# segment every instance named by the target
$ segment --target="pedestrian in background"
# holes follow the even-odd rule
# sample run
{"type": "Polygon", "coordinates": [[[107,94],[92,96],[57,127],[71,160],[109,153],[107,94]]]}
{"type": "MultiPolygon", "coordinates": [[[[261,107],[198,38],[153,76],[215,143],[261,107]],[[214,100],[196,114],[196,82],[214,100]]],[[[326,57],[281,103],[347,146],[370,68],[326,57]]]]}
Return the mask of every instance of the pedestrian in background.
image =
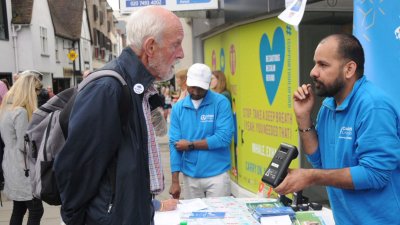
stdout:
{"type": "Polygon", "coordinates": [[[37,107],[37,94],[40,90],[41,85],[39,80],[34,73],[28,72],[24,72],[7,93],[0,107],[0,132],[5,145],[4,150],[4,156],[2,164],[5,180],[4,193],[9,199],[13,200],[13,209],[10,221],[10,225],[22,225],[23,218],[27,210],[29,211],[28,220],[28,225],[39,225],[44,211],[41,200],[33,198],[30,177],[26,176],[27,165],[24,147],[24,137],[28,124],[32,117],[33,112],[37,107]]]}
{"type": "Polygon", "coordinates": [[[27,70],[23,72],[14,76],[15,81],[19,79],[22,76],[33,74],[39,79],[40,83],[40,88],[37,92],[37,96],[38,100],[37,102],[39,108],[41,106],[45,103],[50,99],[48,91],[44,88],[43,87],[42,81],[43,79],[43,75],[41,72],[34,70],[27,70]]]}
{"type": "Polygon", "coordinates": [[[49,97],[50,98],[51,98],[55,95],[52,87],[51,86],[47,86],[47,90],[49,97]]]}
{"type": "Polygon", "coordinates": [[[8,92],[9,88],[6,83],[4,83],[1,79],[0,81],[0,105],[2,101],[2,100],[6,94],[8,92]]]}
{"type": "Polygon", "coordinates": [[[10,85],[7,79],[1,79],[0,81],[2,81],[6,86],[8,91],[10,89],[10,85]]]}
{"type": "Polygon", "coordinates": [[[92,72],[90,70],[85,70],[84,72],[83,70],[82,77],[84,79],[88,78],[86,77],[92,72]]]}
{"type": "Polygon", "coordinates": [[[400,115],[396,109],[393,101],[382,91],[367,80],[364,74],[364,51],[359,41],[354,36],[345,34],[336,34],[324,38],[318,45],[315,51],[314,58],[315,64],[309,75],[313,78],[315,93],[319,96],[325,97],[318,114],[315,127],[311,115],[315,102],[315,95],[311,84],[302,84],[294,94],[294,109],[299,129],[300,138],[305,152],[314,169],[298,169],[290,170],[286,178],[275,190],[280,194],[284,194],[296,192],[313,185],[323,185],[327,187],[330,202],[336,224],[344,225],[353,224],[399,224],[400,202],[400,115]]]}
{"type": "Polygon", "coordinates": [[[175,76],[176,83],[179,88],[179,91],[178,91],[176,96],[174,96],[174,100],[176,97],[177,101],[184,99],[187,95],[188,95],[186,82],[187,78],[187,69],[183,69],[185,70],[181,70],[176,73],[175,76]]]}
{"type": "Polygon", "coordinates": [[[212,74],[210,86],[210,89],[214,91],[223,95],[228,98],[229,102],[231,102],[232,101],[230,93],[227,89],[226,81],[226,77],[224,73],[221,71],[213,71],[212,74]]]}
{"type": "Polygon", "coordinates": [[[114,70],[124,77],[127,82],[131,98],[129,103],[120,101],[123,96],[123,90],[119,81],[111,77],[103,77],[89,83],[76,97],[69,121],[68,137],[64,147],[55,159],[54,169],[61,196],[62,203],[61,212],[63,221],[69,225],[93,224],[100,225],[146,225],[153,224],[154,208],[152,201],[153,197],[164,190],[164,180],[160,155],[151,118],[151,107],[148,99],[157,92],[154,86],[154,81],[167,81],[173,77],[175,64],[185,56],[181,45],[184,37],[182,24],[176,15],[162,7],[156,6],[147,6],[132,13],[127,22],[127,38],[129,45],[118,57],[105,65],[102,69],[114,70]],[[128,121],[122,125],[120,113],[120,102],[129,106],[129,112],[128,121]]]}
{"type": "Polygon", "coordinates": [[[40,89],[40,90],[37,96],[38,98],[38,107],[42,106],[43,104],[47,102],[50,98],[48,91],[43,87],[43,82],[42,84],[43,78],[43,74],[35,71],[35,72],[39,79],[41,84],[40,89]]]}
{"type": "Polygon", "coordinates": [[[184,193],[184,199],[227,196],[231,195],[230,182],[230,178],[228,172],[231,160],[229,147],[231,143],[233,132],[233,123],[231,106],[227,98],[221,95],[209,90],[211,78],[211,69],[205,64],[196,63],[189,68],[187,75],[187,88],[189,95],[182,100],[177,102],[172,109],[170,127],[169,133],[170,141],[169,140],[171,155],[170,160],[171,164],[172,182],[170,189],[170,194],[176,199],[180,198],[181,190],[179,179],[179,173],[183,173],[184,193]]]}
{"type": "Polygon", "coordinates": [[[172,107],[172,97],[170,93],[170,88],[168,87],[167,86],[164,90],[163,97],[164,95],[164,108],[163,106],[164,112],[164,117],[167,122],[168,120],[168,118],[170,114],[170,111],[172,107]]]}

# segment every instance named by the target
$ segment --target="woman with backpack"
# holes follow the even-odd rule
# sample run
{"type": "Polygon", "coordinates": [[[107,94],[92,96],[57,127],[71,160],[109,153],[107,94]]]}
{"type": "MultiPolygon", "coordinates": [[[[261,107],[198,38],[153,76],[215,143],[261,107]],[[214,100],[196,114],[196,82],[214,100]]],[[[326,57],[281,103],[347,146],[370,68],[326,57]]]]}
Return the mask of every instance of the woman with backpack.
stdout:
{"type": "Polygon", "coordinates": [[[28,124],[31,119],[33,112],[37,107],[37,95],[40,90],[41,83],[33,71],[27,71],[22,73],[18,80],[14,84],[5,96],[0,107],[0,131],[5,144],[4,151],[4,156],[2,164],[5,180],[4,193],[8,199],[13,200],[13,209],[10,221],[10,225],[22,225],[23,218],[28,208],[29,211],[28,224],[33,225],[39,225],[44,211],[41,200],[34,198],[32,194],[32,189],[31,182],[26,170],[27,168],[24,147],[24,137],[28,124]]]}

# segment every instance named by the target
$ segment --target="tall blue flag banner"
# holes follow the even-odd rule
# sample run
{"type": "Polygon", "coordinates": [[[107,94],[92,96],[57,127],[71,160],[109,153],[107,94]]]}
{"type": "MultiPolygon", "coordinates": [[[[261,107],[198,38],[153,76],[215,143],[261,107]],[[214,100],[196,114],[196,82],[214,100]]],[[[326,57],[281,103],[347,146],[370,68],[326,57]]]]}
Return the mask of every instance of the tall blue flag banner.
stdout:
{"type": "Polygon", "coordinates": [[[400,0],[354,0],[354,17],[353,22],[354,26],[353,33],[360,41],[363,46],[365,53],[365,74],[368,79],[379,86],[395,99],[398,109],[400,109],[400,101],[398,97],[400,94],[400,11],[400,0]]]}

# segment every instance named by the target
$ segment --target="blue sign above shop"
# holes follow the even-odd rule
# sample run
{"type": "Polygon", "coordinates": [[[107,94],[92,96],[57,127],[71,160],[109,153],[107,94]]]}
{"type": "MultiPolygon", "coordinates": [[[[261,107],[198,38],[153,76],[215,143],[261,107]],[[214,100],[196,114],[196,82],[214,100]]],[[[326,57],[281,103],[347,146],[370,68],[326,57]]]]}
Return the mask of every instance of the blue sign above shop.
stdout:
{"type": "Polygon", "coordinates": [[[211,1],[212,0],[177,0],[177,4],[186,4],[201,3],[207,3],[211,1]]]}
{"type": "Polygon", "coordinates": [[[218,0],[120,0],[120,10],[123,12],[128,12],[132,10],[151,5],[156,5],[164,7],[172,11],[182,11],[197,10],[201,10],[218,9],[218,0]]]}
{"type": "Polygon", "coordinates": [[[129,7],[142,7],[152,5],[164,5],[166,4],[165,0],[126,0],[126,6],[129,7]]]}

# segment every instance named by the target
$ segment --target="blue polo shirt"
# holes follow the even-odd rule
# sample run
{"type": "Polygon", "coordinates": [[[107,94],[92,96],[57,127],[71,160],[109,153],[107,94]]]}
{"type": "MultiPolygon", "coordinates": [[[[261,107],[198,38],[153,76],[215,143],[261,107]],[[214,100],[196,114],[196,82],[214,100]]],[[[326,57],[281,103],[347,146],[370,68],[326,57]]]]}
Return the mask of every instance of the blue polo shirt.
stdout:
{"type": "Polygon", "coordinates": [[[208,90],[198,109],[195,109],[189,95],[182,100],[177,102],[172,109],[169,133],[170,141],[170,152],[171,172],[175,172],[179,171],[188,176],[195,178],[205,178],[215,176],[223,173],[230,169],[231,163],[230,146],[234,129],[233,124],[232,112],[229,100],[225,96],[208,90]],[[177,151],[174,144],[181,139],[192,141],[206,139],[208,145],[208,149],[198,149],[186,151],[177,151]]]}
{"type": "Polygon", "coordinates": [[[400,131],[399,114],[390,98],[379,89],[373,85],[364,76],[355,83],[352,91],[346,98],[341,105],[337,106],[333,97],[325,99],[317,117],[317,130],[319,146],[316,152],[308,157],[314,168],[336,169],[349,167],[355,189],[353,190],[327,187],[328,193],[336,224],[344,225],[349,224],[375,225],[380,224],[400,224],[400,141],[399,137],[400,131]]]}

